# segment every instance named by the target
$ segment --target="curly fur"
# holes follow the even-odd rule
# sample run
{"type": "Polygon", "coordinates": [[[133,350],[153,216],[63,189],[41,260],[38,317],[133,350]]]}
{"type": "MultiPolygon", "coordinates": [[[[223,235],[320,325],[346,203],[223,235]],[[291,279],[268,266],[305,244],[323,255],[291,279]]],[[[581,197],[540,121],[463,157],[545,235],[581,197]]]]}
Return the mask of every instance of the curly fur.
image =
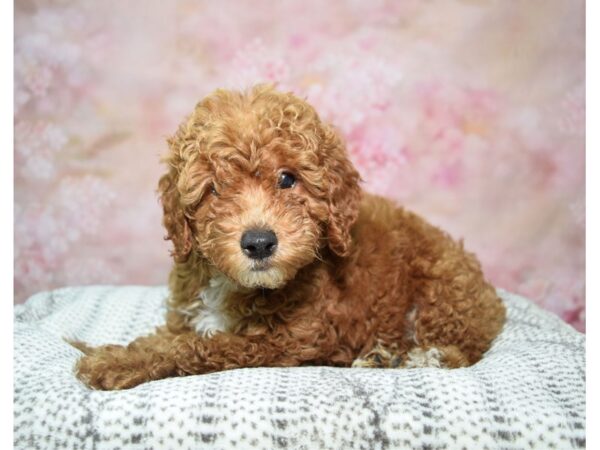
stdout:
{"type": "Polygon", "coordinates": [[[493,287],[485,280],[477,259],[445,233],[388,200],[360,191],[358,174],[348,158],[342,141],[333,128],[323,123],[311,105],[289,93],[282,93],[269,86],[258,86],[246,93],[219,90],[202,101],[169,141],[170,152],[166,158],[169,170],[158,182],[168,239],[172,240],[174,264],[169,281],[171,294],[166,326],[125,346],[108,345],[97,348],[78,345],[87,354],[76,364],[77,375],[93,389],[122,389],[165,377],[190,375],[243,367],[317,365],[368,367],[461,367],[476,363],[502,328],[506,312],[493,287]],[[265,262],[248,259],[240,249],[240,236],[246,229],[266,226],[275,232],[279,241],[276,253],[265,262]],[[292,172],[298,180],[292,189],[279,189],[276,182],[282,170],[292,172]]]}

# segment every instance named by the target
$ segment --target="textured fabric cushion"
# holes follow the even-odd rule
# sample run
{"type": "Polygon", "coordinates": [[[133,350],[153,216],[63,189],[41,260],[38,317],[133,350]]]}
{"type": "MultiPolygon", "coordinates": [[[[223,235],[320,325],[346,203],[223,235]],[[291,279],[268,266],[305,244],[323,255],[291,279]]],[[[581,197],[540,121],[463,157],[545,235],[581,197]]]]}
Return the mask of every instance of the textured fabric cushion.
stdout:
{"type": "Polygon", "coordinates": [[[15,447],[20,448],[95,448],[99,449],[142,448],[381,448],[398,447],[439,448],[568,448],[585,446],[585,337],[560,320],[522,298],[500,291],[508,309],[508,324],[484,359],[471,368],[454,370],[432,369],[347,369],[323,367],[245,369],[151,382],[126,391],[101,392],[88,389],[73,376],[73,367],[80,353],[61,338],[76,338],[94,344],[125,343],[163,323],[165,287],[89,287],[64,289],[38,294],[15,308],[15,447]]]}

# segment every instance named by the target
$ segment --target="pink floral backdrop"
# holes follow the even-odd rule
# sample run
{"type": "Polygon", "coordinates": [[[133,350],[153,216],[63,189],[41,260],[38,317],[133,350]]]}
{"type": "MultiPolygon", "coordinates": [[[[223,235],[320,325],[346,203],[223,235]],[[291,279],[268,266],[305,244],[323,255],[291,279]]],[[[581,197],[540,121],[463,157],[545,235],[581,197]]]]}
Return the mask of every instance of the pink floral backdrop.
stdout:
{"type": "Polygon", "coordinates": [[[585,61],[583,0],[457,1],[392,0],[388,1],[116,1],[17,1],[15,5],[15,296],[17,303],[36,291],[62,286],[103,283],[165,284],[170,264],[155,188],[162,169],[158,159],[166,150],[165,140],[199,99],[217,87],[245,87],[260,81],[272,81],[309,99],[323,116],[341,129],[368,190],[390,196],[466,241],[465,246],[479,254],[488,276],[497,286],[524,294],[583,331],[585,318],[584,279],[584,171],[585,61]]]}

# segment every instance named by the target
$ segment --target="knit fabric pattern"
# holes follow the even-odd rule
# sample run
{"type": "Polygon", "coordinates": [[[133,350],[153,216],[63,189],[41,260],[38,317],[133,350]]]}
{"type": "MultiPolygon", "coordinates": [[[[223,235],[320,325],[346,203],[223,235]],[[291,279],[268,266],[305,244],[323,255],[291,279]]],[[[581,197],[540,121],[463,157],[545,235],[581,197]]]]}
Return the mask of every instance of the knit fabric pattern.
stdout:
{"type": "Polygon", "coordinates": [[[585,336],[524,298],[499,290],[509,312],[506,327],[480,362],[471,367],[462,369],[359,369],[324,367],[272,368],[249,368],[195,376],[167,379],[144,384],[130,390],[101,392],[89,389],[74,376],[73,368],[81,353],[62,338],[80,340],[95,345],[110,343],[126,344],[137,337],[149,333],[164,322],[166,287],[131,287],[95,286],[66,288],[34,295],[23,305],[15,305],[14,346],[14,444],[17,449],[105,449],[290,448],[294,449],[331,448],[380,449],[397,447],[439,449],[585,448],[585,336]]]}

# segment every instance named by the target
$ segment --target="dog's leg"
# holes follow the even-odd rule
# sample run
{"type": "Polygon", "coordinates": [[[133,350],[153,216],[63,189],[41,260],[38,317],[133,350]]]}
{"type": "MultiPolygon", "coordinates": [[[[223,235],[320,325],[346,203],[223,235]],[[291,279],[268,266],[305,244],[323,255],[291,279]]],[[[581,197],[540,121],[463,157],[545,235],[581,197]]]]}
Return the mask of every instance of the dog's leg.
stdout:
{"type": "Polygon", "coordinates": [[[159,379],[174,375],[176,368],[172,359],[168,355],[174,336],[163,328],[159,328],[156,334],[138,338],[127,346],[113,345],[105,345],[95,348],[79,343],[70,343],[86,354],[77,363],[75,369],[76,375],[87,385],[96,389],[125,389],[150,380],[159,379]]]}
{"type": "Polygon", "coordinates": [[[138,339],[127,346],[106,345],[92,350],[90,354],[82,357],[76,367],[77,376],[90,387],[104,390],[127,389],[145,382],[175,376],[181,376],[206,373],[243,367],[276,366],[296,366],[306,361],[318,360],[324,356],[323,352],[326,347],[317,342],[312,344],[305,343],[279,333],[247,336],[219,332],[210,338],[203,338],[194,333],[173,334],[163,330],[158,334],[138,339]]]}
{"type": "Polygon", "coordinates": [[[436,365],[438,359],[440,367],[461,367],[471,365],[480,360],[484,352],[488,350],[492,341],[501,330],[505,316],[505,309],[494,288],[485,281],[478,262],[473,255],[465,252],[459,244],[450,247],[438,262],[429,267],[414,293],[415,319],[412,350],[411,366],[415,367],[421,364],[436,365]]]}

